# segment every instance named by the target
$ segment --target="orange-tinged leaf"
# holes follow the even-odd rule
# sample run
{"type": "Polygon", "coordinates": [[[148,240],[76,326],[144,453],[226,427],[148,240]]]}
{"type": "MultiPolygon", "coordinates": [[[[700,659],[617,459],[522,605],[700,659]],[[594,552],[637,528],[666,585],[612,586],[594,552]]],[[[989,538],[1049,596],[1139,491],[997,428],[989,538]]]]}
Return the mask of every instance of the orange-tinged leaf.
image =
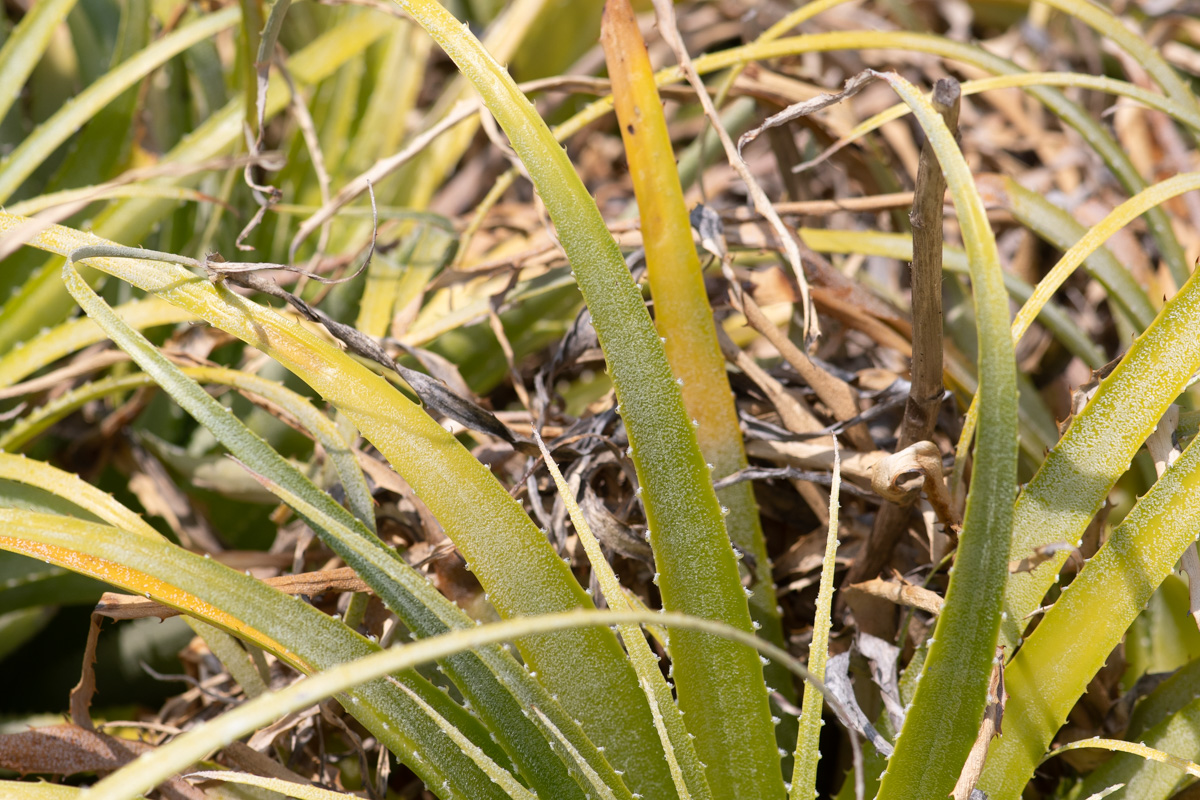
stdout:
{"type": "MultiPolygon", "coordinates": [[[[86,263],[188,311],[248,343],[288,368],[334,405],[379,449],[439,520],[488,593],[491,603],[505,616],[544,613],[592,605],[590,599],[542,533],[490,471],[447,430],[378,374],[344,353],[306,325],[229,291],[178,265],[129,257],[89,257],[86,263]]],[[[612,755],[618,749],[629,752],[629,764],[643,764],[642,748],[628,746],[630,728],[643,728],[650,739],[649,709],[635,705],[640,692],[615,635],[604,629],[560,631],[546,639],[518,643],[527,661],[535,666],[543,683],[558,693],[569,710],[580,718],[603,720],[610,730],[603,738],[612,755]],[[599,699],[612,690],[626,693],[635,704],[620,704],[617,709],[599,699]]],[[[85,246],[112,244],[92,235],[53,225],[32,238],[28,245],[65,256],[85,246]]],[[[23,223],[25,219],[0,211],[0,235],[23,223]]]]}
{"type": "MultiPolygon", "coordinates": [[[[712,465],[714,480],[726,476],[747,466],[739,423],[699,259],[652,66],[629,0],[608,0],[602,24],[601,39],[606,55],[615,108],[641,217],[641,227],[656,321],[673,372],[682,383],[683,400],[696,429],[697,441],[706,460],[712,465]]],[[[745,482],[720,491],[720,501],[730,510],[725,522],[731,541],[761,564],[769,561],[751,485],[745,482]]],[[[770,571],[762,571],[750,600],[751,612],[766,639],[782,644],[782,632],[770,571]]],[[[772,664],[766,671],[770,682],[791,699],[791,679],[772,664]]]]}
{"type": "Polygon", "coordinates": [[[171,584],[111,560],[86,554],[63,547],[9,536],[0,536],[0,547],[51,563],[142,595],[223,628],[275,653],[290,662],[299,666],[304,664],[303,660],[282,645],[224,611],[171,584]]]}
{"type": "Polygon", "coordinates": [[[708,460],[723,456],[735,470],[744,465],[737,420],[698,256],[693,241],[689,218],[653,71],[629,0],[608,0],[602,25],[602,39],[614,92],[614,102],[641,217],[642,233],[657,325],[666,340],[665,347],[675,375],[683,380],[683,392],[688,411],[699,423],[696,436],[708,460]]]}

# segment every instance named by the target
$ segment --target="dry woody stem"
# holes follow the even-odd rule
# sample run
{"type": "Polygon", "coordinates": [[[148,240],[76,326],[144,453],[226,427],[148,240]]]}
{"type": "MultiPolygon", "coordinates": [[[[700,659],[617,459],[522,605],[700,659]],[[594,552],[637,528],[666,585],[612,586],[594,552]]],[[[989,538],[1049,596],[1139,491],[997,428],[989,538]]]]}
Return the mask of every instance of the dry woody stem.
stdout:
{"type": "MultiPolygon", "coordinates": [[[[912,297],[913,347],[910,389],[896,450],[900,450],[930,437],[935,427],[944,387],[942,377],[943,368],[942,283],[944,198],[947,184],[932,148],[926,143],[922,150],[910,219],[913,228],[912,297]]],[[[914,497],[906,504],[885,503],[879,510],[867,546],[848,574],[847,585],[875,577],[888,562],[909,518],[914,497]]],[[[957,80],[947,78],[936,81],[932,103],[957,137],[961,92],[957,80]]]]}

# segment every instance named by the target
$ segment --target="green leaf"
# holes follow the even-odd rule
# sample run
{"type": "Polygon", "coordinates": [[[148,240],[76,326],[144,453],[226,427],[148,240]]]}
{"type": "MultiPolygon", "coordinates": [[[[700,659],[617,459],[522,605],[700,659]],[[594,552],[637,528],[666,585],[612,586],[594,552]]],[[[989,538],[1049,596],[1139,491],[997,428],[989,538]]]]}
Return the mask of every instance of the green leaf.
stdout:
{"type": "MultiPolygon", "coordinates": [[[[993,744],[979,786],[994,800],[1017,799],[1055,734],[1087,686],[1185,550],[1196,538],[1195,530],[1200,529],[1200,444],[1193,441],[1125,518],[1050,609],[1004,671],[1009,698],[1004,715],[1004,735],[993,744]]],[[[1200,283],[1194,276],[1182,295],[1200,283]]]]}
{"type": "MultiPolygon", "coordinates": [[[[473,457],[454,437],[379,376],[295,322],[197,276],[174,264],[127,258],[93,258],[91,264],[203,317],[281,362],[342,411],[389,460],[441,522],[479,578],[495,607],[508,616],[587,606],[591,601],[544,537],[486,467],[473,457]]],[[[654,742],[652,723],[632,670],[611,630],[568,631],[520,644],[526,660],[594,742],[605,747],[610,762],[634,779],[653,773],[656,765],[643,741],[654,742]]],[[[56,225],[33,239],[32,245],[63,254],[104,241],[56,225]]],[[[12,229],[21,219],[0,213],[0,231],[12,229]]]]}
{"type": "Polygon", "coordinates": [[[612,612],[581,610],[505,621],[462,631],[457,631],[382,652],[353,663],[338,665],[290,686],[247,702],[223,715],[218,721],[198,726],[94,785],[89,800],[120,800],[152,786],[226,744],[285,715],[370,680],[434,661],[455,653],[512,639],[527,638],[583,626],[610,626],[616,624],[662,624],[674,631],[687,628],[734,640],[786,665],[794,674],[808,681],[811,677],[805,668],[786,652],[739,629],[713,621],[678,614],[643,611],[612,612]]]}
{"type": "MultiPolygon", "coordinates": [[[[829,632],[832,626],[832,602],[839,528],[840,458],[835,437],[834,444],[834,459],[829,508],[829,522],[818,592],[812,641],[810,645],[808,667],[815,677],[824,679],[828,655],[829,632]]],[[[817,795],[817,767],[821,754],[819,749],[822,721],[823,699],[813,685],[805,684],[802,711],[799,723],[794,762],[794,769],[789,795],[790,800],[806,800],[817,795]]]]}
{"type": "MultiPolygon", "coordinates": [[[[659,658],[652,653],[640,627],[633,625],[617,626],[650,706],[675,787],[681,800],[711,798],[711,791],[682,716],[658,664],[659,658]]],[[[602,550],[567,482],[546,446],[538,435],[537,441],[549,471],[591,565],[607,605],[614,611],[628,611],[634,608],[602,550]]],[[[555,737],[562,738],[562,733],[554,728],[555,737]]],[[[546,725],[554,725],[548,719],[546,725]]]]}
{"type": "MultiPolygon", "coordinates": [[[[475,626],[473,622],[379,539],[371,528],[353,517],[193,381],[144,338],[123,323],[74,270],[73,254],[64,267],[64,279],[70,292],[90,316],[187,411],[286,502],[298,511],[332,548],[358,573],[413,632],[423,637],[475,626]]],[[[456,655],[442,666],[537,791],[559,798],[583,797],[580,790],[529,716],[533,703],[521,704],[515,694],[550,708],[556,719],[564,720],[589,757],[603,765],[599,768],[619,785],[619,778],[556,703],[527,676],[516,661],[498,649],[488,654],[488,661],[473,653],[456,655]]]]}
{"type": "MultiPolygon", "coordinates": [[[[434,0],[404,0],[401,5],[425,28],[475,86],[521,158],[553,220],[591,314],[615,386],[641,488],[665,608],[717,619],[750,631],[752,621],[709,472],[661,342],[639,291],[593,200],[551,132],[510,77],[468,32],[434,0]]],[[[696,737],[697,753],[707,766],[710,785],[715,795],[769,798],[785,795],[761,665],[753,652],[729,642],[682,631],[671,639],[672,664],[680,704],[696,737]]],[[[669,778],[658,764],[653,769],[659,794],[672,791],[669,778]]]]}
{"type": "MultiPolygon", "coordinates": [[[[287,596],[259,581],[209,559],[188,552],[157,537],[60,516],[0,508],[0,548],[36,556],[182,610],[272,651],[284,661],[305,673],[324,672],[339,663],[380,651],[375,645],[296,597],[287,596]]],[[[417,774],[431,790],[444,797],[506,798],[501,792],[390,679],[379,679],[350,693],[344,704],[347,710],[417,774]]],[[[471,714],[454,704],[444,693],[412,671],[394,675],[484,749],[495,748],[487,734],[471,714]]],[[[151,788],[147,785],[134,790],[131,794],[151,788]]]]}
{"type": "MultiPolygon", "coordinates": [[[[1200,699],[1200,660],[1195,660],[1184,666],[1137,703],[1123,737],[1129,741],[1142,741],[1153,748],[1166,751],[1194,761],[1200,760],[1200,740],[1196,737],[1200,728],[1200,699]]],[[[1118,796],[1118,800],[1137,797],[1157,800],[1169,797],[1180,780],[1178,769],[1163,766],[1131,754],[1119,754],[1086,775],[1076,796],[1086,797],[1104,787],[1120,783],[1128,784],[1128,793],[1118,796]]]]}
{"type": "Polygon", "coordinates": [[[1178,670],[1138,703],[1130,717],[1128,726],[1125,733],[1126,738],[1135,739],[1140,737],[1148,730],[1159,725],[1200,695],[1200,658],[1190,662],[1178,670]]]}
{"type": "Polygon", "coordinates": [[[977,732],[984,708],[1000,622],[1002,590],[1008,577],[1007,542],[1012,532],[1012,505],[1016,495],[1017,431],[1016,372],[1006,296],[998,252],[985,210],[955,139],[929,101],[898,75],[882,75],[914,112],[937,155],[958,212],[975,292],[976,323],[979,342],[979,432],[973,473],[957,554],[943,610],[938,619],[916,693],[880,787],[879,798],[941,797],[951,793],[977,732]]]}
{"type": "MultiPolygon", "coordinates": [[[[1007,176],[1003,184],[1010,208],[1015,217],[1040,237],[1066,253],[1088,233],[1087,228],[1075,220],[1070,213],[1049,202],[1043,195],[1025,188],[1007,176]]],[[[1140,332],[1149,327],[1157,313],[1140,284],[1106,247],[1100,247],[1085,259],[1084,266],[1093,277],[1106,288],[1108,300],[1126,314],[1140,332]]],[[[1029,297],[1018,298],[1023,305],[1029,297]]],[[[1051,306],[1048,302],[1043,311],[1051,306]]]]}
{"type": "Polygon", "coordinates": [[[55,30],[75,5],[77,0],[48,0],[31,6],[9,35],[0,51],[0,121],[6,116],[49,43],[55,30]]]}
{"type": "MultiPolygon", "coordinates": [[[[1081,785],[1078,796],[1085,797],[1115,784],[1125,784],[1124,793],[1115,795],[1116,800],[1135,798],[1142,800],[1167,800],[1180,784],[1182,777],[1178,768],[1132,754],[1122,753],[1105,762],[1088,774],[1081,785]]],[[[1150,747],[1193,761],[1200,760],[1200,699],[1195,699],[1151,729],[1140,733],[1136,739],[1150,747]]]]}
{"type": "MultiPolygon", "coordinates": [[[[663,338],[673,374],[682,382],[683,401],[694,426],[701,453],[711,466],[712,479],[719,480],[747,466],[740,425],[697,250],[693,243],[691,225],[667,125],[649,57],[631,5],[609,1],[600,29],[613,85],[615,107],[641,222],[648,278],[654,303],[656,327],[663,338]]],[[[719,493],[719,500],[729,509],[725,522],[730,541],[764,568],[756,571],[749,608],[761,636],[779,645],[784,641],[774,582],[751,481],[732,485],[719,493]]],[[[790,677],[777,668],[765,677],[794,703],[790,677]]]]}
{"type": "MultiPolygon", "coordinates": [[[[603,781],[624,800],[633,800],[620,775],[559,704],[507,652],[495,647],[451,655],[442,661],[442,669],[451,678],[536,789],[554,793],[550,796],[569,798],[581,795],[553,748],[533,723],[530,715],[536,710],[554,717],[574,751],[587,766],[589,772],[603,774],[603,781]]],[[[320,532],[332,533],[325,538],[377,591],[384,601],[416,635],[429,636],[456,630],[474,630],[475,624],[451,602],[445,599],[418,574],[376,542],[367,541],[368,547],[353,548],[354,543],[366,539],[347,530],[344,522],[325,513],[279,485],[272,485],[272,490],[308,520],[320,532]]]]}
{"type": "MultiPolygon", "coordinates": [[[[941,36],[903,32],[863,31],[838,31],[762,41],[697,57],[693,66],[702,74],[756,60],[767,60],[806,53],[844,50],[887,49],[928,53],[964,63],[1001,75],[1016,75],[1024,72],[1014,64],[979,47],[953,41],[941,36]]],[[[1102,125],[1096,122],[1083,108],[1067,99],[1062,93],[1047,86],[1030,86],[1029,93],[1043,103],[1064,123],[1076,129],[1094,149],[1128,192],[1135,193],[1143,189],[1146,184],[1129,157],[1102,125]]],[[[1161,209],[1153,208],[1145,212],[1148,227],[1178,283],[1182,284],[1187,278],[1187,259],[1172,229],[1169,217],[1161,209]]],[[[554,129],[555,140],[564,141],[612,110],[612,96],[597,100],[554,129]]],[[[501,177],[478,213],[498,199],[517,174],[511,170],[501,177]]],[[[660,86],[680,81],[684,78],[676,66],[657,72],[656,83],[660,86]]],[[[816,0],[797,10],[816,13],[848,0],[816,0]]],[[[1177,111],[1193,101],[1176,100],[1171,107],[1177,111]]]]}
{"type": "MultiPolygon", "coordinates": [[[[1118,366],[1103,381],[1083,411],[1079,413],[1022,492],[1016,504],[1011,557],[1024,558],[1038,547],[1056,541],[1076,542],[1095,515],[1118,478],[1127,470],[1136,452],[1200,366],[1200,283],[1194,276],[1164,308],[1152,325],[1135,341],[1118,366]]],[[[1012,652],[1020,640],[1029,613],[1037,608],[1067,555],[1063,553],[1031,572],[1014,574],[1006,589],[1002,641],[1012,652]]],[[[1161,201],[1163,195],[1200,184],[1199,173],[1187,173],[1165,181],[1118,207],[1064,255],[1055,270],[1077,264],[1119,227],[1127,222],[1148,203],[1161,201]]],[[[1023,311],[1013,328],[1021,321],[1031,317],[1023,311]]],[[[1032,310],[1034,299],[1026,307],[1032,310]]]]}
{"type": "MultiPolygon", "coordinates": [[[[10,348],[0,358],[0,387],[11,386],[63,357],[107,338],[103,331],[91,320],[86,318],[70,321],[45,331],[29,341],[10,348]]],[[[154,297],[123,304],[117,310],[118,315],[128,324],[137,329],[141,329],[195,320],[195,315],[154,297]]]]}
{"type": "Polygon", "coordinates": [[[205,15],[194,22],[166,35],[117,67],[76,96],[55,114],[27,136],[20,145],[0,161],[0,202],[6,201],[46,158],[90,119],[132,85],[185,49],[235,24],[241,14],[235,6],[205,15]]]}
{"type": "MultiPolygon", "coordinates": [[[[56,498],[68,498],[75,511],[114,526],[115,536],[133,536],[159,543],[163,539],[148,523],[108,495],[79,478],[41,462],[19,456],[0,454],[0,479],[17,482],[56,498]]],[[[184,607],[200,618],[231,631],[253,643],[287,658],[287,650],[278,649],[292,640],[298,643],[289,650],[295,654],[292,663],[302,668],[307,651],[317,644],[305,641],[305,636],[322,636],[323,627],[313,632],[304,626],[304,614],[315,614],[324,627],[328,618],[314,609],[303,611],[299,621],[282,606],[272,604],[283,595],[235,571],[239,579],[249,580],[251,588],[245,591],[250,613],[281,614],[292,622],[283,626],[284,636],[275,638],[265,633],[218,603],[205,601],[203,593],[183,598],[192,604],[184,607]]],[[[149,575],[136,575],[123,567],[124,562],[106,562],[62,553],[56,562],[82,574],[108,580],[115,574],[114,584],[138,592],[170,592],[179,601],[178,589],[169,580],[161,581],[149,575]]],[[[166,551],[151,563],[173,575],[177,567],[171,554],[183,550],[166,551]]],[[[467,732],[477,739],[482,736],[473,717],[467,717],[467,732]]],[[[341,624],[335,627],[348,634],[352,645],[366,642],[341,624]]],[[[339,646],[347,643],[340,632],[321,646],[339,646]]],[[[26,542],[7,548],[28,554],[36,552],[26,542]]],[[[65,520],[69,517],[41,515],[49,520],[65,520]]],[[[234,605],[235,612],[247,611],[245,607],[234,605]]],[[[201,624],[199,633],[212,634],[201,624]]],[[[208,559],[201,559],[203,565],[213,564],[208,559]]],[[[217,641],[215,653],[220,651],[221,643],[217,641]]],[[[52,559],[38,553],[49,564],[52,559]]],[[[461,719],[454,711],[452,718],[461,719]]]]}
{"type": "MultiPolygon", "coordinates": [[[[61,259],[53,258],[31,275],[0,310],[0,353],[32,337],[45,327],[58,325],[74,306],[62,287],[60,277],[61,259]]],[[[323,33],[307,46],[292,54],[286,63],[294,79],[302,84],[315,83],[330,74],[382,34],[383,29],[375,23],[375,14],[362,13],[323,33]]],[[[160,166],[175,165],[190,166],[227,153],[242,141],[244,108],[239,97],[212,114],[159,160],[160,166]]],[[[127,241],[143,241],[158,224],[178,207],[174,198],[137,197],[112,205],[94,219],[93,230],[99,235],[127,241]]],[[[268,96],[268,116],[276,114],[287,105],[286,90],[281,79],[276,79],[268,96]]],[[[189,185],[200,180],[196,175],[156,179],[156,183],[171,185],[189,185]]],[[[233,13],[236,9],[230,7],[220,14],[233,13]]],[[[121,68],[129,68],[132,59],[121,68]]]]}
{"type": "MultiPolygon", "coordinates": [[[[308,400],[279,383],[245,372],[219,367],[193,367],[182,369],[183,374],[197,381],[230,386],[273,403],[288,412],[302,424],[322,447],[336,470],[347,496],[347,501],[352,513],[373,531],[375,523],[373,502],[361,468],[353,452],[332,421],[314,408],[308,400]]],[[[156,385],[152,377],[142,372],[129,375],[110,377],[86,384],[21,417],[17,423],[0,437],[0,450],[15,452],[39,433],[92,400],[146,386],[156,385]]]]}
{"type": "Polygon", "coordinates": [[[1186,114],[1185,120],[1195,133],[1200,133],[1200,106],[1191,87],[1169,66],[1156,47],[1138,35],[1109,11],[1099,4],[1088,0],[1047,0],[1047,4],[1084,23],[1114,42],[1132,56],[1137,62],[1181,108],[1186,114]]]}
{"type": "MultiPolygon", "coordinates": [[[[275,778],[264,777],[249,773],[226,770],[211,770],[190,773],[186,777],[193,780],[200,779],[225,782],[256,787],[300,800],[357,800],[358,795],[333,791],[309,784],[302,784],[275,778]]],[[[426,709],[427,714],[432,709],[426,709]]]]}
{"type": "MultiPolygon", "coordinates": [[[[84,790],[78,787],[42,782],[0,781],[0,795],[13,800],[76,800],[84,790]]],[[[132,800],[142,800],[140,795],[132,800]]]]}
{"type": "MultiPolygon", "coordinates": [[[[128,154],[134,134],[132,128],[138,108],[138,88],[135,84],[114,98],[94,114],[73,143],[73,149],[49,185],[49,189],[76,187],[109,179],[119,170],[123,156],[128,154]]],[[[114,69],[125,60],[133,57],[148,44],[150,33],[150,0],[129,0],[122,4],[120,28],[112,65],[114,69]]]]}

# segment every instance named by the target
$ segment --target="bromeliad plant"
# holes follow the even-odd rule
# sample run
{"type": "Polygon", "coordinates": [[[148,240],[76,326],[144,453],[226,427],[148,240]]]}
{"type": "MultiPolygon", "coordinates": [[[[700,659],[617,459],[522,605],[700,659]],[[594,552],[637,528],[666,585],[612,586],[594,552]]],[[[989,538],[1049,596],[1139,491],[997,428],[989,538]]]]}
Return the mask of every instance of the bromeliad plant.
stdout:
{"type": "MultiPolygon", "coordinates": [[[[128,0],[106,70],[93,52],[79,55],[100,77],[26,135],[0,163],[0,231],[16,293],[0,312],[0,385],[46,386],[79,375],[69,367],[31,378],[64,356],[109,339],[132,361],[14,418],[0,438],[0,548],[53,565],[30,567],[29,582],[58,579],[60,567],[180,611],[252,700],[101,780],[87,797],[132,798],[281,716],[331,697],[438,798],[806,798],[814,795],[839,527],[836,459],[809,672],[788,654],[767,545],[749,481],[713,488],[749,464],[724,359],[730,351],[711,309],[657,87],[726,68],[722,96],[747,62],[838,49],[886,48],[936,54],[997,75],[964,85],[964,93],[1022,86],[1088,142],[1132,197],[1088,230],[1011,181],[1000,192],[1015,217],[1066,252],[1034,288],[1005,272],[982,194],[942,113],[898,72],[864,72],[854,90],[876,80],[903,103],[847,132],[841,147],[910,112],[946,179],[964,247],[946,250],[946,273],[971,280],[974,359],[948,352],[945,374],[969,409],[955,455],[954,489],[969,485],[944,598],[906,677],[907,701],[892,747],[842,788],[888,798],[1019,797],[1078,699],[1200,531],[1200,451],[1158,437],[1150,446],[1158,477],[1068,587],[1053,590],[1070,547],[1077,547],[1109,494],[1200,368],[1200,292],[1162,204],[1200,186],[1200,173],[1184,173],[1149,187],[1110,134],[1054,87],[1079,86],[1141,100],[1200,136],[1200,104],[1174,70],[1109,12],[1084,0],[1045,0],[1115,42],[1162,92],[1100,76],[1027,72],[981,49],[926,34],[858,31],[782,37],[840,0],[817,0],[790,14],[754,41],[654,74],[630,4],[609,0],[601,33],[612,93],[551,130],[503,66],[550,4],[518,0],[481,41],[434,0],[400,0],[405,20],[353,8],[322,17],[278,0],[265,15],[253,1],[190,17],[151,44],[149,4],[128,0]],[[554,458],[601,429],[549,442],[516,434],[475,402],[444,354],[454,355],[454,321],[487,317],[518,394],[526,395],[514,359],[545,344],[538,316],[567,320],[577,307],[567,281],[523,280],[511,289],[512,308],[499,314],[492,290],[457,298],[433,282],[453,254],[447,223],[423,208],[470,142],[482,107],[504,133],[552,222],[605,360],[644,513],[661,614],[620,584],[554,458]],[[376,595],[413,643],[386,649],[360,633],[366,594],[354,595],[341,618],[170,540],[105,491],[20,451],[46,430],[93,401],[156,386],[238,463],[244,477],[288,508],[376,595]],[[1081,264],[1105,287],[1136,340],[1058,437],[1037,394],[1023,390],[1014,350],[1036,318],[1089,366],[1102,367],[1103,353],[1051,299],[1081,264]],[[558,141],[615,108],[636,197],[654,317],[599,209],[558,141]],[[260,273],[282,265],[238,265],[169,253],[176,241],[205,252],[223,226],[218,209],[194,238],[179,200],[208,201],[190,177],[203,169],[228,170],[214,191],[226,202],[242,169],[263,212],[242,234],[291,256],[320,228],[311,268],[286,267],[310,285],[286,291],[260,273]],[[549,468],[609,612],[605,612],[515,497],[453,432],[405,392],[442,417],[526,451],[549,468]],[[486,594],[487,608],[462,609],[384,540],[377,525],[371,485],[384,483],[428,509],[486,594]],[[105,182],[138,113],[137,83],[184,52],[212,101],[205,121],[183,138],[182,99],[165,92],[160,135],[180,142],[154,166],[105,182]],[[192,363],[145,331],[198,320],[281,366],[336,411],[331,419],[293,387],[236,368],[192,363]],[[328,221],[364,190],[376,215],[397,219],[370,265],[355,327],[348,324],[350,282],[331,282],[315,267],[375,235],[366,215],[335,229],[328,221]],[[1179,291],[1160,309],[1103,244],[1140,216],[1179,291]],[[297,467],[278,431],[268,440],[203,386],[233,387],[304,430],[322,452],[326,470],[297,467]],[[437,123],[398,151],[433,40],[460,73],[434,110],[437,123]],[[289,206],[254,177],[280,162],[262,149],[274,117],[286,108],[298,124],[290,155],[307,149],[313,175],[290,165],[280,175],[298,189],[289,206]],[[241,86],[227,100],[214,35],[237,25],[241,86]],[[379,344],[402,318],[407,351],[451,386],[416,373],[379,344]],[[310,678],[270,693],[262,651],[310,678]],[[108,123],[86,127],[72,156],[53,156],[82,121],[102,113],[108,123]],[[325,21],[334,23],[283,60],[276,47],[325,21]],[[794,710],[793,674],[805,679],[799,726],[779,717],[794,710]],[[992,742],[982,721],[1004,704],[1002,737],[992,742]],[[125,246],[158,228],[163,253],[125,246]],[[78,212],[97,200],[107,203],[85,233],[78,212]],[[1057,599],[1030,634],[1027,627],[1049,590],[1057,599]],[[356,446],[359,434],[389,465],[383,470],[356,446]],[[285,300],[284,311],[253,300],[253,291],[285,300]],[[665,675],[639,625],[670,660],[665,675]],[[108,154],[85,170],[81,153],[108,154]],[[73,305],[87,318],[63,322],[73,305]]],[[[1127,733],[1148,745],[1106,763],[1074,789],[1086,797],[1123,782],[1130,797],[1166,797],[1199,754],[1194,661],[1138,705],[1127,733]],[[1135,759],[1169,751],[1163,764],[1135,759]]],[[[44,80],[33,72],[72,2],[37,3],[0,48],[0,87],[44,80]]],[[[829,380],[813,389],[860,451],[875,447],[848,383],[813,364],[807,351],[772,328],[765,336],[797,368],[829,380]]],[[[911,236],[822,230],[798,234],[813,250],[920,260],[911,236]]],[[[793,258],[798,295],[845,285],[793,258]]],[[[737,284],[738,257],[701,224],[703,242],[737,284]]],[[[734,301],[760,327],[763,312],[735,286],[734,301]]],[[[831,696],[827,707],[862,732],[853,713],[831,696]]],[[[13,796],[39,796],[36,784],[4,783],[13,796]]],[[[479,214],[512,182],[504,175],[479,214]]]]}

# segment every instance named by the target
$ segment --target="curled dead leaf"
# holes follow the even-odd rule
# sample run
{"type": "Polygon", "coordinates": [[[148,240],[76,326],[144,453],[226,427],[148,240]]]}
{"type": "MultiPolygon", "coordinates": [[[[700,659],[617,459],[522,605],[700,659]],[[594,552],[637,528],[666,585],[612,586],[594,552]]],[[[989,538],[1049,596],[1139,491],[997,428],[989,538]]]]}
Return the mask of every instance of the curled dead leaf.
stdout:
{"type": "Polygon", "coordinates": [[[961,523],[953,509],[953,505],[943,479],[941,452],[931,441],[920,441],[894,454],[885,457],[876,463],[871,475],[871,487],[881,496],[893,502],[901,504],[912,501],[914,495],[923,488],[930,503],[941,522],[949,528],[957,530],[961,523]],[[921,477],[921,483],[916,485],[910,478],[915,473],[921,477]]]}

